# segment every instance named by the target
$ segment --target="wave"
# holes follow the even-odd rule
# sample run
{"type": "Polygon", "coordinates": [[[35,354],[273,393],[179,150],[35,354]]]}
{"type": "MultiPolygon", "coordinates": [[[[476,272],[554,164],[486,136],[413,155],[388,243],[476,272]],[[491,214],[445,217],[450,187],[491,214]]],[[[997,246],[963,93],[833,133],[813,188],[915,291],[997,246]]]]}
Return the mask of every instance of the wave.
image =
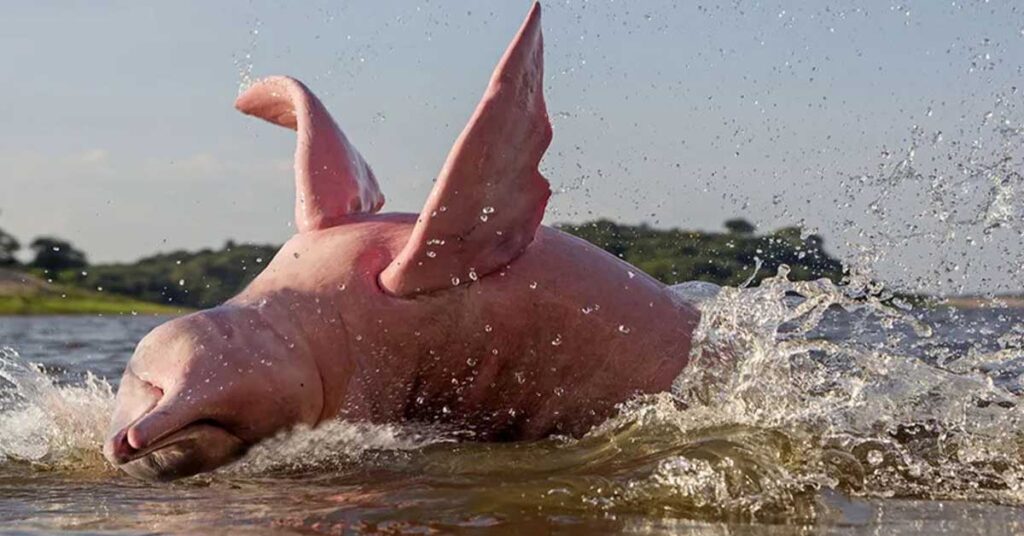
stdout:
{"type": "MultiPolygon", "coordinates": [[[[823,494],[827,489],[858,497],[980,500],[1012,505],[1024,505],[1024,414],[1021,409],[1021,380],[1024,376],[1024,327],[1019,323],[996,335],[968,325],[969,346],[953,344],[918,312],[878,294],[866,282],[789,282],[785,269],[753,289],[689,285],[676,288],[682,298],[698,303],[702,313],[689,366],[676,380],[671,392],[629,400],[616,415],[578,439],[557,437],[538,442],[498,444],[460,442],[458,432],[422,424],[380,425],[335,421],[313,429],[297,429],[256,446],[241,461],[203,479],[207,482],[298,478],[340,481],[365,479],[373,472],[459,485],[480,504],[574,511],[644,513],[714,519],[813,518],[821,514],[823,494]]],[[[2,349],[0,361],[0,473],[27,464],[39,471],[111,473],[99,452],[113,400],[110,384],[92,375],[69,385],[62,384],[40,367],[26,363],[12,349],[2,349]]]]}

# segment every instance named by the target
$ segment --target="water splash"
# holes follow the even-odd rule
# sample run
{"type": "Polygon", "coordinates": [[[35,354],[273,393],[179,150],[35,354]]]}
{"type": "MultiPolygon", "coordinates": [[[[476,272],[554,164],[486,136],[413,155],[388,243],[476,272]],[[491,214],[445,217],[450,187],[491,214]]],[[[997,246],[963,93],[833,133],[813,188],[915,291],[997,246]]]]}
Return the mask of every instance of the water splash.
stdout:
{"type": "Polygon", "coordinates": [[[879,165],[838,181],[839,218],[833,218],[832,234],[843,237],[851,262],[864,271],[882,270],[893,285],[905,291],[950,296],[971,292],[989,297],[1018,291],[1024,284],[1020,267],[1024,250],[1024,196],[1019,195],[1024,187],[1021,165],[1024,157],[1024,130],[1021,123],[1019,89],[995,93],[988,111],[980,117],[963,117],[954,136],[916,124],[910,130],[903,148],[882,148],[879,165]],[[868,219],[858,225],[854,220],[864,213],[868,219]]]}
{"type": "Polygon", "coordinates": [[[254,62],[254,58],[259,41],[259,37],[262,25],[262,21],[257,17],[250,22],[251,29],[249,31],[249,41],[245,47],[235,55],[233,59],[238,77],[238,86],[237,91],[239,96],[257,81],[253,76],[254,62]]]}
{"type": "Polygon", "coordinates": [[[416,450],[433,444],[454,441],[438,428],[413,424],[401,425],[358,423],[337,420],[322,424],[314,429],[303,427],[281,434],[254,447],[243,460],[224,470],[225,474],[236,475],[299,474],[313,471],[318,473],[343,471],[355,464],[364,462],[367,456],[379,452],[400,452],[416,450]]]}
{"type": "MultiPolygon", "coordinates": [[[[623,403],[618,414],[579,439],[555,437],[543,441],[505,444],[462,442],[454,431],[419,425],[381,425],[338,422],[287,433],[258,445],[240,462],[198,480],[204,486],[259,486],[269,498],[278,486],[352,487],[388,503],[387,512],[441,503],[454,517],[474,513],[512,517],[523,511],[584,516],[643,515],[719,521],[814,521],[832,515],[828,494],[871,498],[958,499],[1024,506],[1024,418],[1020,403],[1024,373],[1024,322],[1008,320],[1004,331],[987,319],[978,330],[954,315],[968,342],[965,346],[936,324],[937,312],[892,306],[895,298],[869,281],[851,275],[845,284],[788,281],[785,268],[755,288],[721,288],[692,282],[676,288],[681,301],[697,302],[702,311],[690,366],[676,379],[672,391],[623,403]]],[[[109,471],[98,453],[112,402],[111,387],[90,375],[74,385],[62,385],[38,367],[26,365],[13,351],[3,350],[0,368],[4,394],[0,403],[0,472],[24,462],[49,471],[85,466],[91,471],[109,471]]],[[[409,515],[441,515],[440,510],[409,515]]]]}
{"type": "Polygon", "coordinates": [[[686,490],[708,488],[732,498],[738,511],[753,514],[764,508],[792,509],[801,490],[829,487],[864,496],[983,500],[1012,504],[1024,504],[1024,436],[1020,431],[1024,421],[1019,392],[999,377],[1022,375],[1024,354],[1017,338],[1002,338],[1002,348],[990,353],[977,346],[941,364],[921,353],[931,340],[930,328],[908,312],[884,305],[876,296],[850,291],[859,285],[836,286],[827,281],[790,282],[784,271],[753,289],[724,288],[717,297],[701,305],[704,317],[697,333],[693,362],[675,381],[673,405],[662,402],[640,409],[627,409],[617,420],[643,418],[669,424],[681,434],[701,434],[701,430],[735,428],[776,435],[774,440],[750,443],[740,440],[739,458],[727,457],[709,465],[689,459],[664,461],[652,477],[653,484],[663,487],[666,482],[686,490]],[[726,486],[738,463],[772,459],[746,471],[747,481],[759,481],[756,494],[726,486]],[[823,336],[827,315],[837,307],[846,312],[838,317],[846,337],[823,336]]]}
{"type": "Polygon", "coordinates": [[[107,465],[98,451],[113,407],[113,394],[109,383],[88,373],[79,385],[61,386],[40,366],[26,363],[10,348],[0,348],[0,389],[0,407],[0,463],[23,462],[45,467],[103,468],[107,465]]]}

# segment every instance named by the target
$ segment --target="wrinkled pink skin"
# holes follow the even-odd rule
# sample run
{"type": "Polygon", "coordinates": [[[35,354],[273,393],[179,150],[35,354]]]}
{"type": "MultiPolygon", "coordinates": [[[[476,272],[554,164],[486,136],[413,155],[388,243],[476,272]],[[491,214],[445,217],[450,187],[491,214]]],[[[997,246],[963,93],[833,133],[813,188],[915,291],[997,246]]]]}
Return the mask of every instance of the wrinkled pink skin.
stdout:
{"type": "Polygon", "coordinates": [[[246,447],[298,424],[314,425],[332,418],[386,422],[417,420],[450,423],[476,432],[481,440],[534,439],[556,432],[579,435],[609,416],[614,405],[637,394],[665,391],[687,363],[692,331],[700,317],[694,309],[674,303],[668,287],[593,245],[543,226],[529,249],[505,270],[469,284],[409,300],[390,296],[379,287],[377,276],[405,244],[416,216],[393,214],[358,216],[346,225],[294,236],[246,291],[220,307],[186,316],[159,327],[142,341],[123,381],[106,456],[126,471],[141,478],[165,480],[211,470],[240,456],[246,447]],[[145,414],[160,400],[160,391],[141,386],[132,373],[167,394],[195,401],[165,420],[145,414]],[[149,453],[148,445],[168,443],[160,438],[191,432],[199,438],[149,453]]]}
{"type": "Polygon", "coordinates": [[[593,245],[539,225],[550,190],[537,166],[552,136],[543,97],[543,65],[540,5],[535,5],[498,66],[479,107],[454,146],[421,215],[374,215],[385,200],[370,169],[310,90],[296,80],[275,76],[254,85],[235,102],[240,111],[296,130],[296,234],[245,291],[222,306],[167,322],[140,343],[124,375],[104,452],[110,462],[141,479],[168,480],[215,469],[241,456],[250,445],[300,424],[312,426],[333,418],[376,422],[431,421],[473,431],[482,440],[536,439],[555,432],[579,435],[608,416],[616,404],[637,394],[665,391],[687,362],[691,336],[700,315],[693,308],[675,303],[668,287],[593,245]]]}

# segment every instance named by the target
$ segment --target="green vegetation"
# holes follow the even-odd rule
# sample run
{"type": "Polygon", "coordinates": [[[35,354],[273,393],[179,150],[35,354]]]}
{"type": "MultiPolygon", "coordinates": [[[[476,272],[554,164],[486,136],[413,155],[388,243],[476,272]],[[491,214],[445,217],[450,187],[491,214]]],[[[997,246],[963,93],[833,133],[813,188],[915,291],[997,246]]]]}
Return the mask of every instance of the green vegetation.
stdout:
{"type": "MultiPolygon", "coordinates": [[[[218,250],[205,249],[197,252],[178,251],[146,257],[134,263],[88,265],[84,254],[60,238],[44,237],[30,243],[36,258],[20,269],[51,279],[54,284],[46,286],[45,293],[36,286],[36,293],[6,294],[0,284],[0,314],[99,312],[175,312],[181,308],[205,308],[219,304],[241,291],[263,268],[279,249],[276,245],[240,245],[230,241],[218,250]]],[[[825,277],[838,282],[843,274],[841,263],[824,252],[822,239],[816,235],[802,236],[799,229],[790,227],[757,236],[755,226],[744,220],[736,219],[725,222],[726,232],[718,233],[654,229],[646,225],[630,226],[603,220],[577,225],[559,225],[561,230],[590,241],[667,283],[702,280],[724,285],[738,285],[749,279],[755,284],[765,277],[774,275],[781,264],[790,265],[790,279],[815,279],[825,277]]],[[[0,262],[7,258],[9,267],[16,261],[17,241],[0,231],[0,262]]]]}
{"type": "Polygon", "coordinates": [[[94,293],[86,295],[73,291],[61,296],[54,295],[38,296],[25,295],[17,296],[0,296],[0,315],[38,315],[119,314],[180,314],[188,311],[187,309],[140,301],[118,296],[98,296],[94,293]]]}
{"type": "Polygon", "coordinates": [[[559,229],[584,239],[616,255],[662,281],[669,284],[695,280],[709,281],[720,285],[738,285],[750,279],[753,285],[759,283],[763,278],[776,275],[779,265],[786,264],[791,268],[789,279],[796,280],[827,278],[839,283],[843,275],[843,265],[823,251],[823,240],[817,235],[802,236],[799,228],[787,227],[765,235],[755,235],[755,227],[744,219],[727,220],[725,233],[707,233],[674,229],[666,230],[653,229],[646,225],[635,226],[621,225],[604,219],[579,225],[560,225],[559,229]],[[760,262],[760,270],[754,271],[760,262]]]}
{"type": "Polygon", "coordinates": [[[88,265],[86,255],[64,240],[53,237],[38,237],[28,246],[36,253],[31,266],[47,272],[57,272],[82,268],[88,265]]]}
{"type": "Polygon", "coordinates": [[[179,314],[185,311],[180,307],[156,304],[122,296],[59,285],[50,284],[31,275],[7,270],[0,270],[0,315],[75,314],[179,314]]]}
{"type": "Polygon", "coordinates": [[[21,247],[20,243],[11,235],[0,229],[0,267],[5,267],[16,266],[18,263],[15,254],[21,247]]]}
{"type": "Polygon", "coordinates": [[[54,280],[63,284],[93,289],[100,288],[106,291],[147,301],[196,308],[206,308],[222,303],[242,290],[263,268],[279,248],[271,245],[237,245],[229,240],[221,250],[205,249],[197,252],[177,251],[144,258],[134,263],[97,265],[80,270],[64,270],[53,275],[54,280]]]}

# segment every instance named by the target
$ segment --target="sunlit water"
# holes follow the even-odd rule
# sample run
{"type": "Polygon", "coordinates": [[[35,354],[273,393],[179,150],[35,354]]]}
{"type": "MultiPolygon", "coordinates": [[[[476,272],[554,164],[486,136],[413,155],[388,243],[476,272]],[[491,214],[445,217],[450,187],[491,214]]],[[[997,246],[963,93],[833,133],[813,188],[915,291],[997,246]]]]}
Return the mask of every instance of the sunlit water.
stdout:
{"type": "Polygon", "coordinates": [[[425,425],[377,426],[340,422],[279,437],[255,448],[245,459],[214,474],[171,484],[144,484],[111,470],[99,453],[115,382],[137,339],[164,319],[144,317],[92,318],[0,318],[0,530],[34,532],[66,531],[135,533],[170,532],[426,533],[430,532],[565,533],[621,532],[736,534],[831,532],[866,533],[1013,533],[1024,531],[1024,438],[1020,400],[1024,387],[1024,310],[1001,309],[905,311],[880,304],[853,285],[837,288],[828,283],[792,283],[779,276],[756,288],[716,290],[691,286],[680,290],[704,309],[693,363],[677,380],[672,392],[626,403],[619,414],[580,439],[557,438],[531,443],[489,444],[458,441],[458,435],[425,425]]]}

